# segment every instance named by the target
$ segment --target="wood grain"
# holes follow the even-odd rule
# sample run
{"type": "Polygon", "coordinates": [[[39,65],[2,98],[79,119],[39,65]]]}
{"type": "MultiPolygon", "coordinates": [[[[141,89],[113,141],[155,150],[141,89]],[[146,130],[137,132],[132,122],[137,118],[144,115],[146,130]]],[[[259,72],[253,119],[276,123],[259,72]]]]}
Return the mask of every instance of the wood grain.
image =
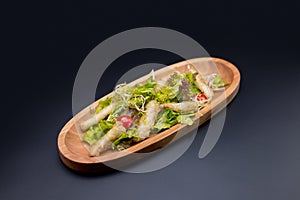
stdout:
{"type": "MultiPolygon", "coordinates": [[[[171,73],[175,70],[183,73],[187,70],[186,65],[194,65],[201,74],[209,74],[215,72],[219,73],[225,81],[231,82],[231,84],[225,88],[224,92],[216,92],[210,105],[199,111],[194,118],[195,122],[192,126],[187,126],[178,124],[165,131],[155,135],[125,150],[119,152],[111,150],[104,153],[97,157],[90,157],[86,148],[80,138],[81,132],[78,124],[90,117],[89,112],[91,108],[95,108],[97,104],[97,101],[83,110],[75,116],[63,127],[58,136],[57,143],[61,160],[70,169],[81,172],[103,172],[111,169],[106,165],[111,166],[122,167],[144,158],[148,155],[142,152],[152,152],[167,145],[168,143],[173,142],[187,134],[211,118],[211,116],[217,113],[224,108],[227,104],[231,102],[238,92],[240,81],[240,74],[237,68],[232,64],[222,59],[214,58],[197,58],[188,60],[165,67],[155,72],[157,80],[171,73]]],[[[130,83],[131,86],[145,81],[150,76],[146,75],[130,83]]],[[[104,98],[111,95],[111,93],[103,97],[104,98]]]]}

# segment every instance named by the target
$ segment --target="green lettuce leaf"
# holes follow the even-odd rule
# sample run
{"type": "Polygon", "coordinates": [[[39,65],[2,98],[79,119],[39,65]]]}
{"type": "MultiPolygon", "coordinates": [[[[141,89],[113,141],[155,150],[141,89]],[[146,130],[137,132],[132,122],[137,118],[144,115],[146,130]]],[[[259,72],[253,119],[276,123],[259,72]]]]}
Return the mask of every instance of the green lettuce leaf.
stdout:
{"type": "Polygon", "coordinates": [[[116,148],[119,150],[122,150],[126,148],[128,144],[129,144],[133,141],[131,140],[138,141],[140,140],[139,135],[136,128],[132,128],[124,132],[123,132],[121,136],[112,143],[112,147],[113,149],[116,148]]]}
{"type": "Polygon", "coordinates": [[[159,91],[157,92],[156,99],[158,102],[163,103],[177,102],[189,100],[196,95],[200,93],[200,91],[195,84],[194,79],[195,79],[193,74],[189,73],[183,74],[173,73],[168,81],[168,85],[164,87],[159,91]]]}
{"type": "Polygon", "coordinates": [[[195,85],[195,76],[191,73],[186,73],[185,76],[186,80],[190,83],[189,91],[189,95],[190,97],[194,97],[196,95],[200,93],[200,92],[199,88],[195,85]]]}
{"type": "Polygon", "coordinates": [[[179,123],[182,124],[192,125],[193,123],[192,116],[193,118],[194,114],[195,113],[185,114],[182,115],[176,112],[169,109],[164,110],[166,111],[160,111],[158,119],[154,126],[152,133],[157,133],[161,131],[162,130],[167,129],[179,123]]]}
{"type": "Polygon", "coordinates": [[[191,125],[193,124],[193,121],[191,117],[195,115],[193,114],[187,114],[185,115],[179,115],[177,118],[178,123],[182,124],[186,124],[190,126],[191,125]]]}
{"type": "Polygon", "coordinates": [[[96,108],[95,114],[96,113],[98,113],[104,108],[111,104],[111,98],[109,97],[104,100],[99,100],[98,105],[96,108]]]}
{"type": "Polygon", "coordinates": [[[162,88],[158,93],[157,91],[156,99],[158,102],[163,103],[176,102],[179,100],[176,98],[179,92],[179,85],[177,85],[172,87],[170,86],[166,86],[162,88]]]}
{"type": "Polygon", "coordinates": [[[129,99],[128,104],[130,108],[134,108],[138,107],[140,109],[144,106],[150,101],[154,99],[155,99],[156,95],[155,86],[157,84],[156,81],[153,80],[152,76],[148,78],[145,84],[137,84],[135,88],[133,90],[131,94],[131,98],[129,99]]]}
{"type": "Polygon", "coordinates": [[[83,141],[84,141],[91,145],[98,141],[104,134],[104,133],[100,127],[96,125],[91,127],[84,133],[83,137],[83,141]]]}
{"type": "Polygon", "coordinates": [[[105,120],[101,120],[98,125],[91,126],[83,135],[82,139],[86,142],[91,145],[98,141],[98,140],[112,128],[114,124],[114,122],[105,120]]]}
{"type": "Polygon", "coordinates": [[[99,123],[99,127],[101,128],[104,133],[106,133],[113,127],[114,123],[113,121],[105,120],[101,120],[99,123]]]}
{"type": "Polygon", "coordinates": [[[154,132],[158,132],[164,129],[167,129],[171,127],[176,124],[177,124],[177,118],[179,115],[180,114],[169,109],[167,109],[161,113],[157,121],[154,126],[154,132]]]}
{"type": "Polygon", "coordinates": [[[182,84],[182,80],[183,76],[181,74],[175,73],[171,75],[169,80],[167,82],[167,86],[164,86],[161,90],[157,92],[156,99],[157,101],[161,103],[178,102],[181,88],[182,84]]]}
{"type": "Polygon", "coordinates": [[[230,82],[224,82],[221,76],[219,75],[221,74],[217,74],[213,81],[212,88],[214,89],[222,87],[224,87],[230,84],[230,82]]]}

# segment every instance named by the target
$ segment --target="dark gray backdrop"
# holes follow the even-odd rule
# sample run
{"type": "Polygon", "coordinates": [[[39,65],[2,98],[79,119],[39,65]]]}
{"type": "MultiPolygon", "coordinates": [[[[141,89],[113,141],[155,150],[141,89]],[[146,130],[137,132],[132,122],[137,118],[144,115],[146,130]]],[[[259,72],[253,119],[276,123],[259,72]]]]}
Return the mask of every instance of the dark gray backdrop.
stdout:
{"type": "MultiPolygon", "coordinates": [[[[1,88],[2,116],[1,147],[2,157],[1,166],[0,199],[118,199],[247,199],[251,200],[256,199],[300,199],[300,171],[299,99],[300,81],[299,54],[299,4],[291,1],[278,2],[266,1],[226,1],[222,2],[208,1],[189,2],[185,1],[155,2],[88,2],[76,3],[72,1],[26,2],[4,5],[2,29],[2,58],[1,88]],[[56,143],[57,135],[64,124],[72,117],[71,104],[72,87],[77,71],[86,55],[99,43],[109,37],[124,30],[145,26],[154,26],[170,28],[188,35],[198,41],[213,56],[227,59],[238,66],[242,75],[240,93],[228,108],[224,130],[219,141],[207,158],[199,160],[197,155],[206,130],[207,124],[200,129],[194,143],[182,157],[170,166],[156,172],[145,174],[130,174],[119,172],[101,176],[86,176],[73,173],[64,167],[59,160],[56,143]]],[[[159,50],[140,50],[128,54],[115,61],[105,73],[99,84],[98,97],[112,90],[115,83],[122,74],[134,66],[150,62],[170,64],[181,60],[177,56],[159,50]]]]}

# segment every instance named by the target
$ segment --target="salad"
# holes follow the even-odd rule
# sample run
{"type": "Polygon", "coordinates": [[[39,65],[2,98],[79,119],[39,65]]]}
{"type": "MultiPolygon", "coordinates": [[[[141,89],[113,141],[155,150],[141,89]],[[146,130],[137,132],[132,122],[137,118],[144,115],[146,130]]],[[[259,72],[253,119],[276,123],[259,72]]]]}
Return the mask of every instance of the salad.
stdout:
{"type": "Polygon", "coordinates": [[[149,137],[153,134],[157,134],[177,124],[193,125],[193,117],[199,110],[208,105],[211,101],[215,91],[225,87],[230,83],[224,82],[221,76],[215,73],[204,76],[198,73],[192,66],[188,65],[188,73],[183,73],[175,72],[158,80],[155,79],[154,71],[153,70],[144,84],[137,84],[133,87],[129,86],[125,83],[117,85],[111,96],[103,100],[99,100],[98,104],[91,118],[81,123],[80,127],[83,132],[82,141],[88,144],[90,156],[98,156],[103,152],[109,149],[121,151],[149,137]]]}

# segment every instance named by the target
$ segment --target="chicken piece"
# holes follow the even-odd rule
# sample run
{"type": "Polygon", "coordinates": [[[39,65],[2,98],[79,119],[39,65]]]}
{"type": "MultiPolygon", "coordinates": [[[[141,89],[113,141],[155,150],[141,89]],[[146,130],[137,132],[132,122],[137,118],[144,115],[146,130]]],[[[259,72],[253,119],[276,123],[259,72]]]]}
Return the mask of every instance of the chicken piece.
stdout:
{"type": "Polygon", "coordinates": [[[91,118],[89,118],[89,119],[85,121],[80,124],[80,127],[82,131],[85,131],[90,127],[96,124],[101,120],[105,118],[106,116],[110,114],[114,107],[114,106],[115,105],[111,104],[101,110],[100,112],[96,114],[91,118]]]}
{"type": "Polygon", "coordinates": [[[176,103],[167,103],[162,105],[163,108],[168,108],[174,111],[181,113],[185,113],[196,112],[198,108],[198,103],[193,101],[182,101],[184,102],[176,103]]]}
{"type": "Polygon", "coordinates": [[[111,143],[121,136],[122,133],[126,131],[122,123],[117,121],[116,123],[111,130],[110,130],[102,137],[95,143],[91,146],[90,151],[90,155],[93,156],[99,156],[101,152],[103,152],[111,147],[111,143]]]}
{"type": "Polygon", "coordinates": [[[145,138],[149,137],[150,132],[154,125],[156,120],[157,120],[158,114],[160,110],[161,109],[159,104],[156,101],[152,100],[154,101],[150,101],[146,106],[146,111],[144,115],[140,118],[139,123],[137,130],[140,140],[144,140],[145,138]]]}

